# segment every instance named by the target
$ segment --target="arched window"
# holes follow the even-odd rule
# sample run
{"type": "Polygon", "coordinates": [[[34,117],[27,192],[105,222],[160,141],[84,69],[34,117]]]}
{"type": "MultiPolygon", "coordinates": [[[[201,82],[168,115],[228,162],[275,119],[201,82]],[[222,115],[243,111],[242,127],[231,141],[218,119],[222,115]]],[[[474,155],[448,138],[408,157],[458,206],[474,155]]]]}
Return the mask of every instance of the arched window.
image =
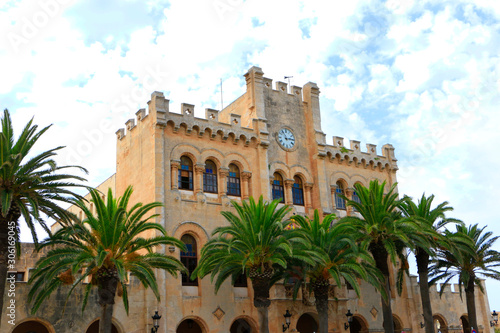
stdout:
{"type": "Polygon", "coordinates": [[[335,198],[336,208],[339,209],[345,210],[346,208],[345,200],[341,197],[341,195],[345,195],[345,191],[342,182],[338,181],[336,184],[335,198]]]}
{"type": "MultiPolygon", "coordinates": [[[[352,201],[359,203],[361,203],[361,201],[356,191],[354,189],[352,196],[352,201]]],[[[358,211],[357,210],[354,206],[353,209],[354,211],[358,211]]]]}
{"type": "Polygon", "coordinates": [[[273,200],[280,199],[282,200],[279,202],[284,202],[284,193],[283,180],[280,174],[276,172],[273,176],[272,192],[272,196],[273,200]]]}
{"type": "Polygon", "coordinates": [[[210,160],[207,160],[205,164],[205,170],[203,176],[203,182],[204,192],[213,193],[217,193],[217,173],[216,166],[214,162],[210,160]]]}
{"type": "Polygon", "coordinates": [[[296,205],[304,205],[303,187],[302,182],[302,181],[299,176],[295,176],[294,179],[294,183],[292,188],[293,198],[293,204],[296,205]]]}
{"type": "Polygon", "coordinates": [[[227,178],[227,194],[233,196],[241,196],[240,177],[240,172],[238,167],[234,164],[230,164],[229,167],[229,175],[227,178]]]}
{"type": "Polygon", "coordinates": [[[181,170],[179,171],[178,180],[178,188],[181,189],[188,190],[192,190],[193,188],[193,164],[190,158],[186,156],[182,156],[181,159],[181,170]]]}
{"type": "Polygon", "coordinates": [[[189,278],[197,266],[197,246],[196,241],[193,236],[186,234],[181,237],[181,241],[186,245],[187,251],[185,252],[181,251],[180,257],[182,262],[189,272],[189,277],[186,273],[182,273],[182,286],[198,286],[198,279],[192,280],[189,278]]]}

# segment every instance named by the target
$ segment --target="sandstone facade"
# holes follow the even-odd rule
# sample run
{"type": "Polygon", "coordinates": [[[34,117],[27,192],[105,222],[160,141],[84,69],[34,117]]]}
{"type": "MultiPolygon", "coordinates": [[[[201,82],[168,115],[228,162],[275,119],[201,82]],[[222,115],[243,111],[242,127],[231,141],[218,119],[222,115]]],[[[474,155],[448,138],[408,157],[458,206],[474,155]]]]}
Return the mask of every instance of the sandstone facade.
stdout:
{"type": "MultiPolygon", "coordinates": [[[[220,211],[231,209],[230,201],[262,196],[268,201],[278,193],[284,193],[284,204],[291,205],[293,214],[311,215],[316,208],[325,214],[334,213],[339,217],[355,213],[335,196],[340,191],[355,199],[354,184],[368,185],[370,180],[377,179],[391,185],[396,182],[397,161],[391,144],[383,145],[379,154],[375,145],[367,143],[365,150],[359,141],[351,140],[347,145],[341,137],[333,137],[333,145],[329,145],[322,130],[318,86],[310,82],[302,87],[288,87],[286,83],[276,81],[274,90],[271,79],[265,78],[260,68],[252,67],[245,75],[247,86],[246,92],[223,110],[205,109],[205,118],[196,118],[193,105],[182,103],[180,113],[170,111],[169,100],[160,92],[153,92],[147,109],[139,109],[135,118],[126,122],[126,129],[117,130],[117,172],[99,187],[105,194],[109,186],[119,196],[129,184],[135,186],[131,202],[161,201],[165,207],[157,210],[161,217],[157,219],[173,237],[190,239],[194,244],[190,259],[197,256],[215,228],[225,223],[220,211]]],[[[154,311],[162,315],[158,332],[189,333],[258,332],[257,312],[253,306],[250,281],[233,287],[228,281],[216,296],[209,277],[194,283],[183,283],[181,278],[174,278],[159,270],[157,274],[162,296],[160,303],[132,277],[130,284],[130,315],[126,315],[118,297],[113,320],[118,332],[151,332],[154,311]]],[[[87,310],[82,314],[79,307],[81,297],[78,293],[69,299],[64,312],[65,290],[58,291],[35,316],[31,316],[26,301],[28,287],[23,281],[17,284],[17,329],[3,321],[1,332],[24,332],[20,323],[39,322],[50,332],[92,332],[90,326],[100,314],[90,299],[87,310]]],[[[370,286],[362,282],[362,294],[359,299],[347,286],[333,287],[330,292],[330,332],[383,332],[382,313],[379,294],[370,286]],[[347,330],[344,326],[348,309],[354,314],[354,322],[347,330]]],[[[289,332],[315,333],[316,312],[313,298],[304,290],[294,302],[289,287],[279,284],[271,289],[270,332],[282,332],[283,315],[288,309],[292,315],[289,332]]],[[[397,331],[422,333],[422,310],[416,277],[407,278],[402,296],[391,294],[395,321],[397,331]]],[[[441,332],[461,332],[462,318],[466,318],[466,305],[460,298],[457,286],[444,286],[444,295],[440,298],[436,289],[432,289],[433,310],[441,332]]],[[[490,311],[486,295],[477,290],[476,300],[480,330],[489,333],[490,311]]],[[[25,282],[38,256],[30,244],[25,244],[16,270],[25,272],[25,282]]],[[[176,249],[161,249],[175,256],[182,256],[176,249]]]]}

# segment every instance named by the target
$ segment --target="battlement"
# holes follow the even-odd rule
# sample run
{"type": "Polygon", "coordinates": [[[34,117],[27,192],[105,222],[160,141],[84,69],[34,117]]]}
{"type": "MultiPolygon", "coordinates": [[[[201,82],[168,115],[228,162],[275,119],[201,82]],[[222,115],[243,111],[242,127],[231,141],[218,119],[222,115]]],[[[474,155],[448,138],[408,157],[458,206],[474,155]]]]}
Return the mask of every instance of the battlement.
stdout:
{"type": "Polygon", "coordinates": [[[324,145],[323,157],[327,158],[332,162],[336,162],[340,164],[355,165],[353,166],[374,169],[397,171],[398,170],[397,163],[394,152],[394,147],[390,144],[386,144],[382,146],[382,155],[377,155],[377,145],[369,143],[366,144],[366,151],[361,151],[361,142],[357,140],[350,140],[349,144],[350,148],[345,146],[343,137],[333,136],[333,145],[324,145]]]}
{"type": "Polygon", "coordinates": [[[178,132],[180,128],[184,128],[186,135],[190,135],[194,133],[201,137],[208,133],[208,136],[213,139],[220,134],[223,142],[231,137],[234,144],[241,142],[246,145],[250,144],[251,140],[257,140],[257,134],[256,129],[263,127],[254,124],[253,128],[247,127],[242,127],[241,119],[241,115],[237,114],[230,114],[227,122],[219,121],[220,110],[205,108],[205,118],[201,118],[195,117],[195,105],[187,103],[181,103],[180,108],[180,113],[170,111],[170,100],[165,98],[162,92],[155,91],[151,95],[151,99],[148,103],[148,111],[146,114],[146,109],[139,109],[136,113],[136,118],[129,119],[125,124],[126,128],[120,128],[116,133],[117,137],[119,141],[123,140],[129,134],[133,134],[136,128],[143,126],[142,123],[151,121],[157,126],[172,126],[174,132],[178,132]]]}

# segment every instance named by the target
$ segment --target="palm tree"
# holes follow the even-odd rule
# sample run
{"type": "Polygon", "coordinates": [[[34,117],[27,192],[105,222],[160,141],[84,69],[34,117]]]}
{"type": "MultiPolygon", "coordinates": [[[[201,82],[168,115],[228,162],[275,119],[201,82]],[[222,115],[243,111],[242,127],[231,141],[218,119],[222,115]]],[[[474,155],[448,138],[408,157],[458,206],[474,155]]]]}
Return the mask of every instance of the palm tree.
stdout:
{"type": "Polygon", "coordinates": [[[441,228],[450,223],[461,223],[461,221],[455,219],[445,218],[445,212],[454,210],[446,201],[431,209],[432,203],[434,199],[434,195],[426,197],[424,193],[416,205],[410,197],[404,197],[401,208],[405,216],[412,219],[419,224],[424,232],[418,232],[411,235],[411,240],[414,244],[414,252],[416,260],[419,278],[419,285],[423,310],[423,313],[426,333],[434,333],[434,328],[432,310],[429,292],[429,270],[430,258],[435,255],[434,249],[442,245],[444,240],[439,233],[441,228]]]}
{"type": "Polygon", "coordinates": [[[384,195],[385,181],[381,184],[376,180],[370,182],[369,189],[357,183],[355,189],[360,201],[347,200],[347,205],[353,206],[362,217],[352,216],[348,216],[341,219],[340,223],[347,223],[352,225],[359,233],[359,241],[362,246],[366,246],[371,253],[375,261],[375,265],[380,271],[384,278],[384,285],[382,289],[381,296],[384,324],[385,333],[394,333],[392,310],[390,300],[389,258],[394,266],[396,266],[396,259],[399,258],[403,264],[407,262],[404,252],[405,246],[409,245],[409,235],[417,230],[415,223],[406,219],[402,219],[399,210],[400,202],[396,190],[396,184],[392,185],[384,195]]]}
{"type": "Polygon", "coordinates": [[[332,225],[332,221],[336,218],[334,214],[328,215],[321,221],[317,210],[315,210],[313,220],[296,215],[291,219],[298,224],[299,228],[292,231],[300,241],[292,242],[294,249],[294,253],[300,253],[300,258],[313,258],[314,262],[310,264],[304,263],[304,272],[314,293],[316,306],[319,317],[319,332],[328,332],[328,293],[330,286],[329,280],[333,279],[339,287],[343,279],[352,285],[358,295],[360,291],[356,278],[360,277],[379,287],[382,279],[375,267],[371,265],[373,259],[367,251],[357,246],[355,239],[357,231],[350,224],[338,224],[332,225]]]}
{"type": "Polygon", "coordinates": [[[125,309],[128,313],[128,297],[127,290],[128,272],[139,279],[145,287],[150,287],[159,301],[160,296],[153,268],[160,268],[175,276],[178,271],[186,271],[182,263],[177,259],[154,250],[163,245],[173,245],[185,250],[184,244],[175,238],[167,236],[165,229],[159,224],[151,220],[159,215],[148,215],[151,210],[163,206],[158,201],[144,205],[140,202],[127,210],[128,203],[133,190],[129,185],[122,197],[117,200],[109,188],[106,203],[97,190],[90,191],[96,212],[96,216],[86,206],[84,201],[76,201],[76,205],[84,212],[86,218],[82,221],[75,218],[73,224],[69,224],[54,234],[53,237],[41,243],[41,248],[50,247],[50,251],[37,262],[37,267],[29,282],[33,284],[29,293],[29,302],[33,301],[32,313],[36,312],[47,297],[61,285],[72,285],[67,297],[69,298],[75,287],[89,277],[91,283],[85,286],[82,310],[84,310],[92,287],[97,287],[99,304],[101,308],[100,333],[110,333],[115,295],[122,296],[125,309]],[[143,234],[153,231],[162,235],[145,238],[143,234]]]}
{"type": "MultiPolygon", "coordinates": [[[[58,220],[68,218],[67,212],[58,204],[71,202],[73,197],[82,198],[67,188],[83,186],[72,182],[86,180],[81,177],[60,172],[71,166],[58,166],[53,158],[62,147],[57,147],[29,157],[33,147],[41,136],[51,127],[49,126],[37,131],[38,126],[33,124],[33,118],[28,122],[16,142],[9,112],[6,108],[1,120],[0,147],[0,282],[0,327],[2,315],[4,295],[8,264],[8,245],[17,243],[17,253],[19,253],[19,220],[22,216],[31,232],[33,240],[38,245],[38,240],[35,228],[35,222],[39,223],[50,236],[50,229],[45,222],[45,218],[58,220]]],[[[86,172],[86,170],[80,167],[75,168],[86,172]]]]}
{"type": "Polygon", "coordinates": [[[431,274],[434,278],[430,281],[430,284],[442,279],[446,284],[454,277],[458,277],[460,295],[462,295],[462,287],[465,291],[468,316],[471,329],[478,328],[477,318],[475,304],[475,284],[483,291],[479,276],[500,280],[500,271],[496,268],[500,266],[500,252],[492,249],[494,243],[500,236],[492,237],[493,233],[489,231],[483,233],[486,227],[481,228],[476,224],[468,227],[461,225],[456,225],[456,232],[445,230],[445,237],[464,238],[469,240],[469,248],[462,248],[457,251],[457,247],[451,250],[443,249],[438,250],[438,256],[431,266],[431,274]]]}
{"type": "Polygon", "coordinates": [[[243,201],[241,205],[233,201],[232,204],[237,214],[227,211],[221,212],[230,225],[216,228],[212,234],[213,238],[202,248],[200,262],[193,274],[193,278],[197,276],[201,278],[209,274],[215,282],[215,292],[217,292],[225,280],[231,277],[233,283],[240,274],[246,273],[252,282],[254,294],[254,306],[258,309],[260,333],[269,333],[268,321],[269,293],[271,286],[280,278],[279,274],[287,265],[285,257],[291,255],[292,251],[289,241],[284,235],[284,228],[287,223],[283,221],[290,209],[286,205],[278,209],[279,199],[269,203],[264,202],[262,195],[257,203],[251,196],[248,201],[243,201]]]}

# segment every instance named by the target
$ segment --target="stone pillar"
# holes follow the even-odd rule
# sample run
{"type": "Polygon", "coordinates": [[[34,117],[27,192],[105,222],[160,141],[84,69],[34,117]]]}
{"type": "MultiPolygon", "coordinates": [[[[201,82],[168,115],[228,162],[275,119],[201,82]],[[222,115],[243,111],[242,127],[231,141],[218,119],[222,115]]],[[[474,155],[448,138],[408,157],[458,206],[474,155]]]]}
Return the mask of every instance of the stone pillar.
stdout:
{"type": "Polygon", "coordinates": [[[171,160],[171,189],[173,190],[177,190],[178,188],[178,174],[180,166],[180,160],[171,160]]]}
{"type": "Polygon", "coordinates": [[[312,191],[313,183],[307,182],[304,184],[305,194],[305,204],[306,212],[307,212],[313,208],[312,203],[312,191]]]}
{"type": "Polygon", "coordinates": [[[242,198],[243,200],[247,200],[248,199],[250,195],[249,190],[249,179],[251,178],[252,174],[252,173],[248,171],[244,171],[241,173],[242,185],[242,198]]]}
{"type": "Polygon", "coordinates": [[[229,168],[220,168],[219,171],[220,185],[222,186],[219,186],[219,196],[227,196],[227,176],[229,176],[229,168]]]}
{"type": "Polygon", "coordinates": [[[336,204],[336,193],[337,185],[330,185],[330,189],[332,201],[332,209],[335,210],[337,209],[336,204]]]}
{"type": "Polygon", "coordinates": [[[290,205],[290,206],[293,205],[293,200],[292,187],[294,183],[294,180],[292,179],[288,179],[284,181],[285,193],[285,204],[290,205]]]}
{"type": "MultiPolygon", "coordinates": [[[[350,200],[352,200],[352,196],[355,190],[354,188],[347,188],[345,191],[345,196],[350,200]]],[[[347,205],[347,199],[346,201],[346,212],[348,216],[351,216],[353,212],[353,207],[347,205]]]]}
{"type": "Polygon", "coordinates": [[[203,174],[205,170],[205,165],[202,163],[196,163],[195,167],[194,168],[194,174],[195,172],[193,188],[195,189],[194,193],[195,195],[201,193],[203,193],[203,174]]]}

